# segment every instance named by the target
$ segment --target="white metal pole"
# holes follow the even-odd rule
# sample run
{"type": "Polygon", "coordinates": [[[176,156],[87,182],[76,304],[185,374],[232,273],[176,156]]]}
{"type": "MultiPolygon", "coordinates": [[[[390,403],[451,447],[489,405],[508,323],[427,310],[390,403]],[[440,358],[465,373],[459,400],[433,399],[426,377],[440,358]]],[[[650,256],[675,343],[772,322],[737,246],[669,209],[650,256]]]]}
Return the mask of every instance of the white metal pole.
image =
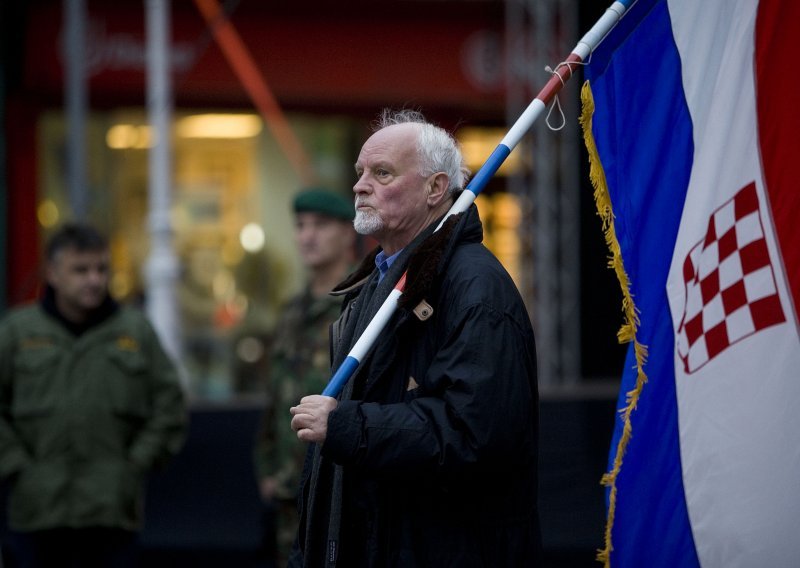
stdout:
{"type": "MultiPolygon", "coordinates": [[[[147,285],[146,294],[147,313],[167,351],[181,368],[182,342],[177,312],[176,285],[178,274],[178,262],[173,246],[173,235],[170,211],[171,207],[172,163],[172,110],[169,49],[170,9],[169,0],[146,0],[147,65],[147,109],[149,121],[153,134],[153,144],[149,152],[149,213],[150,251],[145,271],[147,285]]],[[[186,374],[181,372],[184,387],[188,387],[186,374]]]]}

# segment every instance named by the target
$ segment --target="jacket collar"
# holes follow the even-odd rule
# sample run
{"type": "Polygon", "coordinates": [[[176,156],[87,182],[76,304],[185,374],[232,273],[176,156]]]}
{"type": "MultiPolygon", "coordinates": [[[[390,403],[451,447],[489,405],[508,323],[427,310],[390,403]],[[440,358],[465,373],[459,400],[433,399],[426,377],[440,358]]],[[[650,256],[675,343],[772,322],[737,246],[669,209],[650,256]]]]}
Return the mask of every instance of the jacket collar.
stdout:
{"type": "Polygon", "coordinates": [[[49,315],[55,319],[66,329],[72,334],[77,337],[106,320],[119,309],[119,304],[108,294],[102,304],[95,309],[84,322],[76,323],[69,320],[61,313],[56,304],[55,291],[48,283],[45,288],[40,303],[43,310],[49,315]]]}

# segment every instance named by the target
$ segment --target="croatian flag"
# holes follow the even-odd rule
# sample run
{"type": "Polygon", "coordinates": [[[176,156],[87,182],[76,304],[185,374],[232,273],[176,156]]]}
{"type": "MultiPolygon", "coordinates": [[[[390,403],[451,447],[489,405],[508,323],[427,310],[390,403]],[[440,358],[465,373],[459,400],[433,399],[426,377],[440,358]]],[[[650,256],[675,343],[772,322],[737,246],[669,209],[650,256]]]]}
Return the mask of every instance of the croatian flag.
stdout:
{"type": "Polygon", "coordinates": [[[627,358],[619,404],[619,418],[610,452],[606,560],[619,567],[800,567],[800,336],[797,329],[800,288],[800,85],[796,68],[796,43],[800,38],[800,3],[796,0],[639,0],[593,54],[586,70],[585,101],[593,98],[594,114],[583,122],[596,167],[593,176],[601,206],[605,203],[610,242],[625,293],[634,343],[627,358]]]}

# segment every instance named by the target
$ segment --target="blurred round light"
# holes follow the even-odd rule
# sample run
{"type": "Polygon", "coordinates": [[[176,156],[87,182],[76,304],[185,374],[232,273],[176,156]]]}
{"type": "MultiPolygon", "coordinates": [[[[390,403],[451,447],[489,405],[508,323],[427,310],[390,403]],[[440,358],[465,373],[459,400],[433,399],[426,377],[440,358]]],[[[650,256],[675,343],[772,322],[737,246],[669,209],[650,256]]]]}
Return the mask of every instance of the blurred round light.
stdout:
{"type": "Polygon", "coordinates": [[[43,227],[48,228],[55,226],[58,223],[60,216],[58,208],[54,202],[49,199],[44,199],[39,205],[37,209],[37,218],[39,222],[43,227]]]}
{"type": "Polygon", "coordinates": [[[261,340],[251,336],[247,336],[239,340],[236,349],[236,353],[241,360],[247,363],[255,363],[264,355],[265,349],[261,340]]]}
{"type": "Polygon", "coordinates": [[[250,253],[254,253],[260,251],[263,247],[265,243],[265,234],[263,228],[259,225],[255,223],[249,223],[243,227],[240,233],[240,243],[245,250],[250,253]]]}

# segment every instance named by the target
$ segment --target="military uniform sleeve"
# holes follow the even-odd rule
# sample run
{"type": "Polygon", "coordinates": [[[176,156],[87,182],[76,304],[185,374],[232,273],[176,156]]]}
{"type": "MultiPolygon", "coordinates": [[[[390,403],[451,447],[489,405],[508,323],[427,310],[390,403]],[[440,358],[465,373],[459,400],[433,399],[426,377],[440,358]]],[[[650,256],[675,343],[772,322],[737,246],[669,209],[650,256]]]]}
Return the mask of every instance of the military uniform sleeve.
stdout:
{"type": "Polygon", "coordinates": [[[184,396],[174,364],[164,351],[153,329],[146,323],[145,349],[148,360],[148,381],[149,399],[151,407],[148,418],[130,448],[129,459],[144,471],[160,466],[177,453],[183,445],[187,423],[187,416],[184,396]]]}
{"type": "Polygon", "coordinates": [[[265,409],[262,415],[253,450],[253,457],[255,474],[257,479],[263,479],[274,474],[274,464],[276,460],[274,433],[275,429],[274,425],[275,421],[273,404],[269,403],[265,409]]]}
{"type": "Polygon", "coordinates": [[[13,393],[14,371],[14,342],[8,320],[0,325],[0,478],[7,478],[22,470],[31,459],[18,437],[11,422],[11,410],[13,393]]]}

